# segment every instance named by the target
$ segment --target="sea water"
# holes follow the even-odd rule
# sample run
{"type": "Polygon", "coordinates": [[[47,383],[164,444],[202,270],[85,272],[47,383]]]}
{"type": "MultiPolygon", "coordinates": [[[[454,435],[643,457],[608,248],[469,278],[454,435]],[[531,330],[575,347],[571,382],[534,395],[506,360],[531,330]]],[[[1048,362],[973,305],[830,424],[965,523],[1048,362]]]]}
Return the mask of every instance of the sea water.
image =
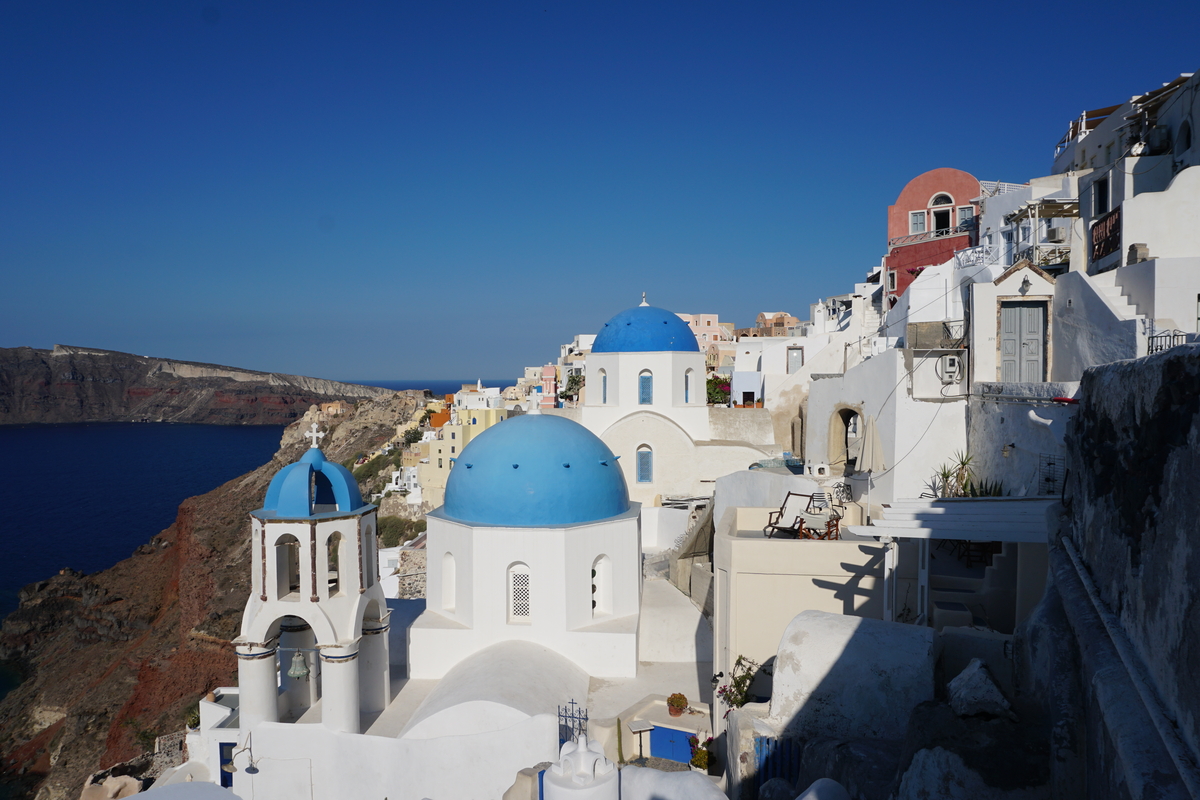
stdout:
{"type": "Polygon", "coordinates": [[[281,426],[228,426],[152,423],[84,423],[0,427],[0,530],[7,556],[0,560],[0,616],[16,610],[18,590],[26,584],[48,578],[66,566],[87,573],[102,570],[127,557],[174,521],[179,504],[188,497],[208,492],[227,481],[267,463],[280,446],[281,426]]]}

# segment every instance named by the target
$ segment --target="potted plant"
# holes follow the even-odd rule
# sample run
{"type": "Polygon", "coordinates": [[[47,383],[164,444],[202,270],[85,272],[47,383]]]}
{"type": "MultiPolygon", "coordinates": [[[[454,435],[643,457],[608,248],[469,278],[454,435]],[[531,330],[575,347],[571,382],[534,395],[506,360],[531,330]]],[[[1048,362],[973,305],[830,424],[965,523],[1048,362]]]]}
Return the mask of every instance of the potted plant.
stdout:
{"type": "Polygon", "coordinates": [[[688,701],[685,695],[681,693],[674,693],[668,697],[667,702],[668,710],[671,717],[679,717],[688,706],[688,701]]]}
{"type": "Polygon", "coordinates": [[[690,762],[694,772],[695,771],[707,774],[713,765],[713,757],[710,749],[713,741],[712,737],[708,737],[702,744],[696,735],[688,738],[692,751],[692,756],[690,762]]]}

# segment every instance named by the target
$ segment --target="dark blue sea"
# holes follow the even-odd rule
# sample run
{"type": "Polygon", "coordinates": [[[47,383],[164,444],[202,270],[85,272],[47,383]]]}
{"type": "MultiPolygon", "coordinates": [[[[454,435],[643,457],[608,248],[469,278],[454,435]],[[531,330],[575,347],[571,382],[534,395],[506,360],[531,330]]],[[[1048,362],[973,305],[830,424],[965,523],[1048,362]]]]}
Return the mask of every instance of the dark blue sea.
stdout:
{"type": "Polygon", "coordinates": [[[206,492],[269,461],[278,448],[283,428],[279,426],[222,426],[181,424],[86,423],[54,425],[0,426],[0,508],[5,509],[2,526],[7,557],[0,559],[0,615],[6,615],[17,607],[17,592],[23,585],[49,577],[66,566],[88,573],[102,570],[127,557],[174,521],[179,504],[186,498],[206,492]]]}

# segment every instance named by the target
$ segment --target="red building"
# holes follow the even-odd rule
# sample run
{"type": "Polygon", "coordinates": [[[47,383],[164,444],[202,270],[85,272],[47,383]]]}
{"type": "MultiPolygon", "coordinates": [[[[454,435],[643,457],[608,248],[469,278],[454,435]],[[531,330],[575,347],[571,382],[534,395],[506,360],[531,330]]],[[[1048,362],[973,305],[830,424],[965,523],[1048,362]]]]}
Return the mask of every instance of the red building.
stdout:
{"type": "Polygon", "coordinates": [[[884,260],[887,295],[894,297],[902,294],[924,267],[946,263],[956,250],[974,246],[977,242],[975,201],[981,196],[980,183],[975,177],[963,171],[950,168],[938,168],[915,177],[902,190],[895,204],[888,207],[888,253],[884,260]]]}

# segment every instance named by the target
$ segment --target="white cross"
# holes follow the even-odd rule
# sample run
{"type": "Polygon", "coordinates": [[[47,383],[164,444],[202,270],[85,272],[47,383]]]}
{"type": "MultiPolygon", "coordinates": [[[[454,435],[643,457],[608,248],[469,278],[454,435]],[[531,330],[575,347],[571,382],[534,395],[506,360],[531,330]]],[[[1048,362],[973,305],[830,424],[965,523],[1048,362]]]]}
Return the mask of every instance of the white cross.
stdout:
{"type": "Polygon", "coordinates": [[[646,297],[646,292],[642,292],[642,301],[640,305],[643,306],[648,306],[647,300],[646,297]]]}
{"type": "Polygon", "coordinates": [[[310,430],[302,435],[305,438],[309,438],[313,441],[309,448],[318,448],[319,444],[319,440],[323,438],[326,434],[323,432],[318,431],[318,425],[315,421],[311,426],[310,430]]]}

